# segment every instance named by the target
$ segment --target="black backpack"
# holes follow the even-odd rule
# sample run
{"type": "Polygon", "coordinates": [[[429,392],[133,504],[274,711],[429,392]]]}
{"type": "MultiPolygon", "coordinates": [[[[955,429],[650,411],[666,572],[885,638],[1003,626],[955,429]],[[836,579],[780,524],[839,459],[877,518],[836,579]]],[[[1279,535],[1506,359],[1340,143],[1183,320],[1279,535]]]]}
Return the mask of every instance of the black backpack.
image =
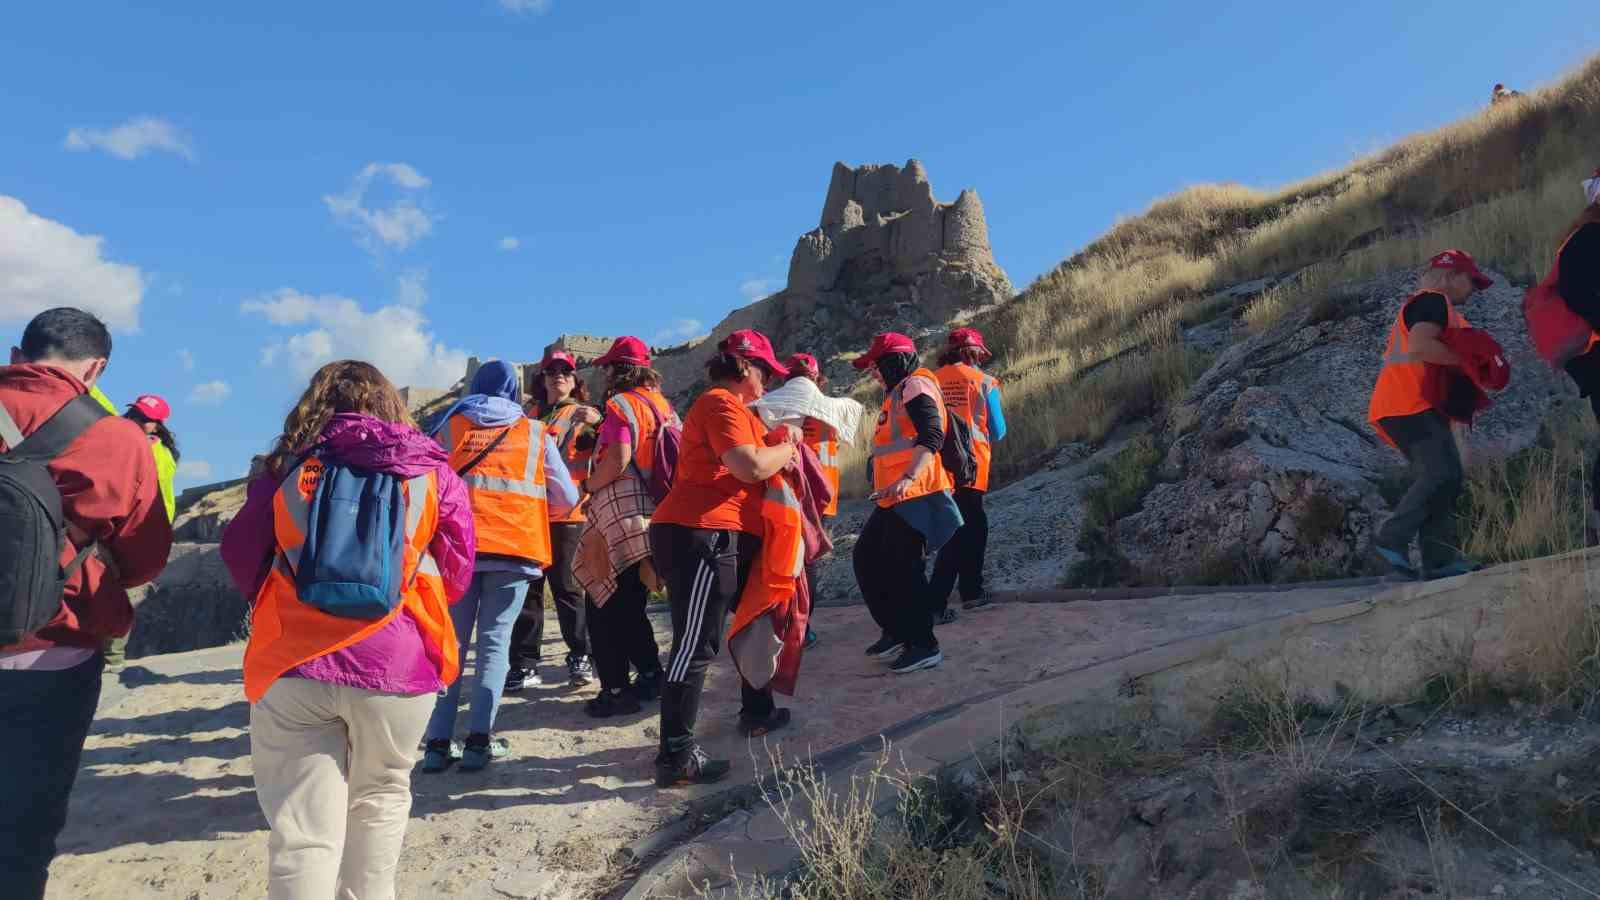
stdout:
{"type": "Polygon", "coordinates": [[[9,412],[0,405],[0,438],[10,450],[0,456],[0,646],[14,645],[50,623],[60,610],[67,581],[94,546],[85,546],[66,569],[60,566],[60,552],[66,541],[66,525],[60,493],[46,467],[93,423],[110,414],[92,398],[84,394],[68,402],[44,424],[24,440],[9,412]]]}
{"type": "Polygon", "coordinates": [[[977,465],[973,445],[972,432],[967,422],[961,416],[946,414],[944,441],[940,453],[942,463],[951,476],[957,487],[968,487],[974,484],[977,478],[977,465]]]}

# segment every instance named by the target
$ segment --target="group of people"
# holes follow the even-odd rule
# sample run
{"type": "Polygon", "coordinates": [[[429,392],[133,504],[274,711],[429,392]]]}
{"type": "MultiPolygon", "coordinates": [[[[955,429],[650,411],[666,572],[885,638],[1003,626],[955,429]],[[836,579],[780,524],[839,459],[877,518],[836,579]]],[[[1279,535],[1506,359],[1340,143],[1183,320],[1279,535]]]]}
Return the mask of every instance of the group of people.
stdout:
{"type": "MultiPolygon", "coordinates": [[[[708,754],[696,735],[706,671],[726,638],[741,683],[740,734],[761,737],[791,723],[774,693],[793,693],[819,560],[830,549],[844,446],[870,440],[870,510],[854,546],[853,573],[879,635],[865,650],[903,675],[939,665],[943,657],[934,628],[953,619],[950,596],[981,606],[992,446],[1006,434],[998,382],[981,368],[991,354],[974,328],[951,331],[937,369],[924,367],[911,337],[883,332],[853,361],[885,388],[876,424],[866,428],[859,403],[825,394],[822,367],[805,352],[779,359],[765,334],[743,329],[720,341],[706,366],[707,384],[680,420],[641,340],[624,336],[593,364],[605,374],[604,401],[591,403],[575,357],[547,352],[528,398],[514,366],[492,361],[474,373],[467,394],[420,430],[392,383],[370,363],[345,359],[322,367],[292,407],[220,548],[231,578],[254,603],[243,669],[256,793],[269,825],[270,897],[392,897],[419,745],[424,773],[481,769],[508,751],[493,729],[502,693],[538,683],[546,585],[556,608],[570,685],[599,684],[584,710],[597,719],[634,714],[659,701],[658,787],[709,783],[729,775],[731,763],[708,754]],[[664,660],[645,610],[652,594],[666,594],[673,638],[664,660]],[[454,742],[465,659],[475,662],[464,741],[454,742]]],[[[0,378],[0,555],[0,695],[0,713],[25,764],[0,771],[0,868],[16,897],[41,896],[100,687],[108,642],[127,634],[134,616],[126,590],[156,578],[170,553],[175,443],[166,402],[149,394],[115,417],[96,386],[111,357],[111,336],[92,314],[59,307],[30,321],[0,378]],[[20,559],[38,536],[52,541],[43,580],[20,559]]],[[[1448,575],[1475,567],[1456,547],[1451,516],[1463,476],[1449,421],[1469,419],[1504,380],[1504,361],[1456,309],[1490,282],[1465,251],[1435,255],[1395,318],[1369,412],[1374,429],[1409,458],[1415,481],[1375,540],[1377,554],[1395,568],[1415,575],[1410,543],[1420,537],[1422,575],[1448,575]]],[[[1565,233],[1553,267],[1524,304],[1541,355],[1566,370],[1600,413],[1600,170],[1584,182],[1586,207],[1565,233]]]]}

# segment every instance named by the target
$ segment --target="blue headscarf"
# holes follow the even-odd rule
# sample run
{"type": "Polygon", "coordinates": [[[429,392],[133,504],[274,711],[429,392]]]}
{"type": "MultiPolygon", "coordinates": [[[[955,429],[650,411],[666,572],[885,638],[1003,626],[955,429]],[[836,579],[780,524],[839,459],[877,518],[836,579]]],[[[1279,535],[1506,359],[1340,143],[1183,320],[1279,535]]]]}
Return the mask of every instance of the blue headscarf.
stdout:
{"type": "Polygon", "coordinates": [[[434,435],[441,431],[452,416],[458,413],[466,414],[479,427],[499,427],[512,424],[526,415],[520,404],[521,391],[516,368],[503,360],[492,360],[483,364],[473,376],[468,395],[457,401],[435,420],[429,434],[434,435]]]}

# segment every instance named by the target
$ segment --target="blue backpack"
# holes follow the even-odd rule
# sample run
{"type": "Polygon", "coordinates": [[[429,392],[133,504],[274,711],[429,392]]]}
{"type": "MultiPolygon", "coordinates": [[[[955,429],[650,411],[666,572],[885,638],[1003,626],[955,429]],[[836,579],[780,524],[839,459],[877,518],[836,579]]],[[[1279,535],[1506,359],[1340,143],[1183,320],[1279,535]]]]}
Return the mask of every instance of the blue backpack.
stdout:
{"type": "Polygon", "coordinates": [[[367,471],[325,463],[307,512],[307,521],[295,579],[299,600],[333,616],[374,621],[389,615],[401,602],[405,585],[406,505],[402,480],[388,473],[367,471]]]}

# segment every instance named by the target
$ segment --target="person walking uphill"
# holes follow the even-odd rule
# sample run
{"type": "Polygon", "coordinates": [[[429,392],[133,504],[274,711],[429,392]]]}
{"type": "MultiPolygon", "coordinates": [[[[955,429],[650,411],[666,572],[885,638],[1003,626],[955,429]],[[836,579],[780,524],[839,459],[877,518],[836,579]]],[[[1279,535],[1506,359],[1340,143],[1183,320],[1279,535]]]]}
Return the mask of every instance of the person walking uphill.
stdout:
{"type": "MultiPolygon", "coordinates": [[[[477,544],[471,587],[450,610],[461,659],[475,646],[475,683],[471,697],[468,732],[460,765],[463,771],[477,771],[508,752],[504,742],[491,742],[492,729],[508,671],[513,627],[532,587],[553,560],[550,519],[570,512],[579,499],[552,435],[545,425],[523,414],[517,371],[507,362],[492,359],[476,372],[467,395],[442,417],[438,435],[449,450],[449,463],[467,486],[477,544]]],[[[424,772],[435,773],[447,769],[462,684],[459,679],[438,698],[425,733],[424,772]]]]}
{"type": "Polygon", "coordinates": [[[650,368],[649,348],[637,337],[623,336],[594,363],[607,372],[605,414],[596,445],[594,461],[582,489],[591,496],[574,573],[591,598],[587,610],[591,651],[601,692],[586,704],[586,713],[597,718],[639,713],[641,701],[653,701],[660,697],[661,671],[658,646],[645,610],[650,590],[659,585],[647,531],[657,502],[651,486],[655,468],[655,450],[665,428],[679,422],[660,388],[660,375],[650,368]],[[629,665],[637,671],[637,682],[629,685],[629,665]]]}
{"type": "Polygon", "coordinates": [[[944,659],[935,635],[925,561],[928,552],[937,552],[963,523],[952,494],[954,483],[940,459],[947,411],[934,373],[918,366],[915,344],[908,336],[891,332],[878,335],[867,352],[852,362],[857,369],[871,368],[885,387],[885,396],[873,439],[871,464],[875,504],[852,553],[857,581],[872,616],[882,630],[881,638],[866,649],[868,656],[894,660],[890,670],[901,675],[938,665],[944,659]]]}
{"type": "Polygon", "coordinates": [[[962,327],[949,333],[946,350],[940,359],[941,367],[935,373],[949,414],[963,419],[971,435],[977,477],[971,485],[956,485],[953,495],[964,522],[957,534],[937,552],[931,583],[936,622],[949,622],[955,617],[948,608],[949,596],[958,583],[964,609],[973,609],[988,604],[982,584],[989,527],[983,499],[989,487],[993,445],[1003,439],[1006,431],[999,381],[979,368],[992,357],[978,329],[962,327]]]}
{"type": "Polygon", "coordinates": [[[100,692],[104,641],[127,633],[135,616],[126,589],[154,580],[166,564],[172,541],[170,523],[161,504],[154,460],[143,432],[130,421],[108,414],[86,394],[108,365],[113,343],[105,326],[89,312],[59,307],[39,314],[27,325],[6,366],[0,368],[0,522],[0,612],[0,714],[14,761],[0,772],[0,880],[5,897],[42,898],[57,836],[66,822],[69,796],[100,692]],[[37,529],[40,518],[23,504],[47,503],[55,492],[66,537],[55,547],[57,531],[37,529]]]}
{"type": "MultiPolygon", "coordinates": [[[[762,396],[768,378],[787,375],[789,370],[775,359],[769,340],[758,331],[735,331],[718,344],[718,353],[708,361],[707,374],[712,386],[697,398],[686,418],[678,468],[672,489],[655,513],[649,532],[654,558],[665,581],[672,610],[673,642],[661,704],[660,747],[656,762],[656,783],[662,787],[718,781],[732,770],[729,760],[711,759],[697,743],[694,734],[707,666],[718,652],[728,613],[733,609],[759,555],[764,528],[760,509],[766,481],[794,460],[801,433],[793,426],[781,426],[769,433],[748,404],[762,396]]],[[[770,687],[758,690],[741,680],[743,705],[739,715],[741,733],[751,737],[782,728],[789,720],[789,710],[776,708],[770,687]]]]}
{"type": "MultiPolygon", "coordinates": [[[[585,519],[580,502],[565,514],[552,508],[550,525],[553,561],[533,585],[512,633],[512,665],[505,691],[519,691],[529,679],[538,685],[537,667],[540,659],[544,624],[543,585],[549,583],[563,640],[567,647],[568,684],[576,688],[589,684],[593,676],[587,631],[587,599],[572,570],[585,519]]],[[[600,412],[588,404],[587,386],[577,377],[575,357],[558,349],[547,354],[540,366],[540,379],[531,413],[551,430],[562,459],[573,478],[580,481],[587,476],[597,435],[594,429],[602,420],[600,412]]]]}
{"type": "Polygon", "coordinates": [[[321,367],[287,417],[262,472],[248,485],[246,502],[224,532],[220,553],[235,585],[255,601],[244,659],[244,690],[250,706],[251,755],[257,798],[271,831],[268,844],[268,897],[278,900],[342,897],[382,900],[394,897],[396,871],[411,804],[410,780],[415,754],[437,692],[457,679],[460,663],[449,608],[471,585],[475,535],[466,489],[439,445],[416,430],[396,389],[374,366],[345,359],[321,367]]]}
{"type": "Polygon", "coordinates": [[[1417,290],[1402,303],[1387,341],[1383,362],[1370,402],[1368,419],[1382,439],[1399,450],[1408,460],[1412,484],[1374,538],[1376,555],[1401,574],[1414,575],[1409,550],[1413,538],[1419,538],[1423,573],[1430,578],[1470,572],[1477,565],[1458,552],[1454,508],[1464,482],[1464,472],[1450,422],[1426,393],[1431,367],[1460,367],[1462,360],[1440,339],[1447,329],[1465,329],[1469,322],[1455,309],[1476,291],[1493,284],[1465,251],[1447,250],[1434,256],[1421,276],[1417,290]]]}

